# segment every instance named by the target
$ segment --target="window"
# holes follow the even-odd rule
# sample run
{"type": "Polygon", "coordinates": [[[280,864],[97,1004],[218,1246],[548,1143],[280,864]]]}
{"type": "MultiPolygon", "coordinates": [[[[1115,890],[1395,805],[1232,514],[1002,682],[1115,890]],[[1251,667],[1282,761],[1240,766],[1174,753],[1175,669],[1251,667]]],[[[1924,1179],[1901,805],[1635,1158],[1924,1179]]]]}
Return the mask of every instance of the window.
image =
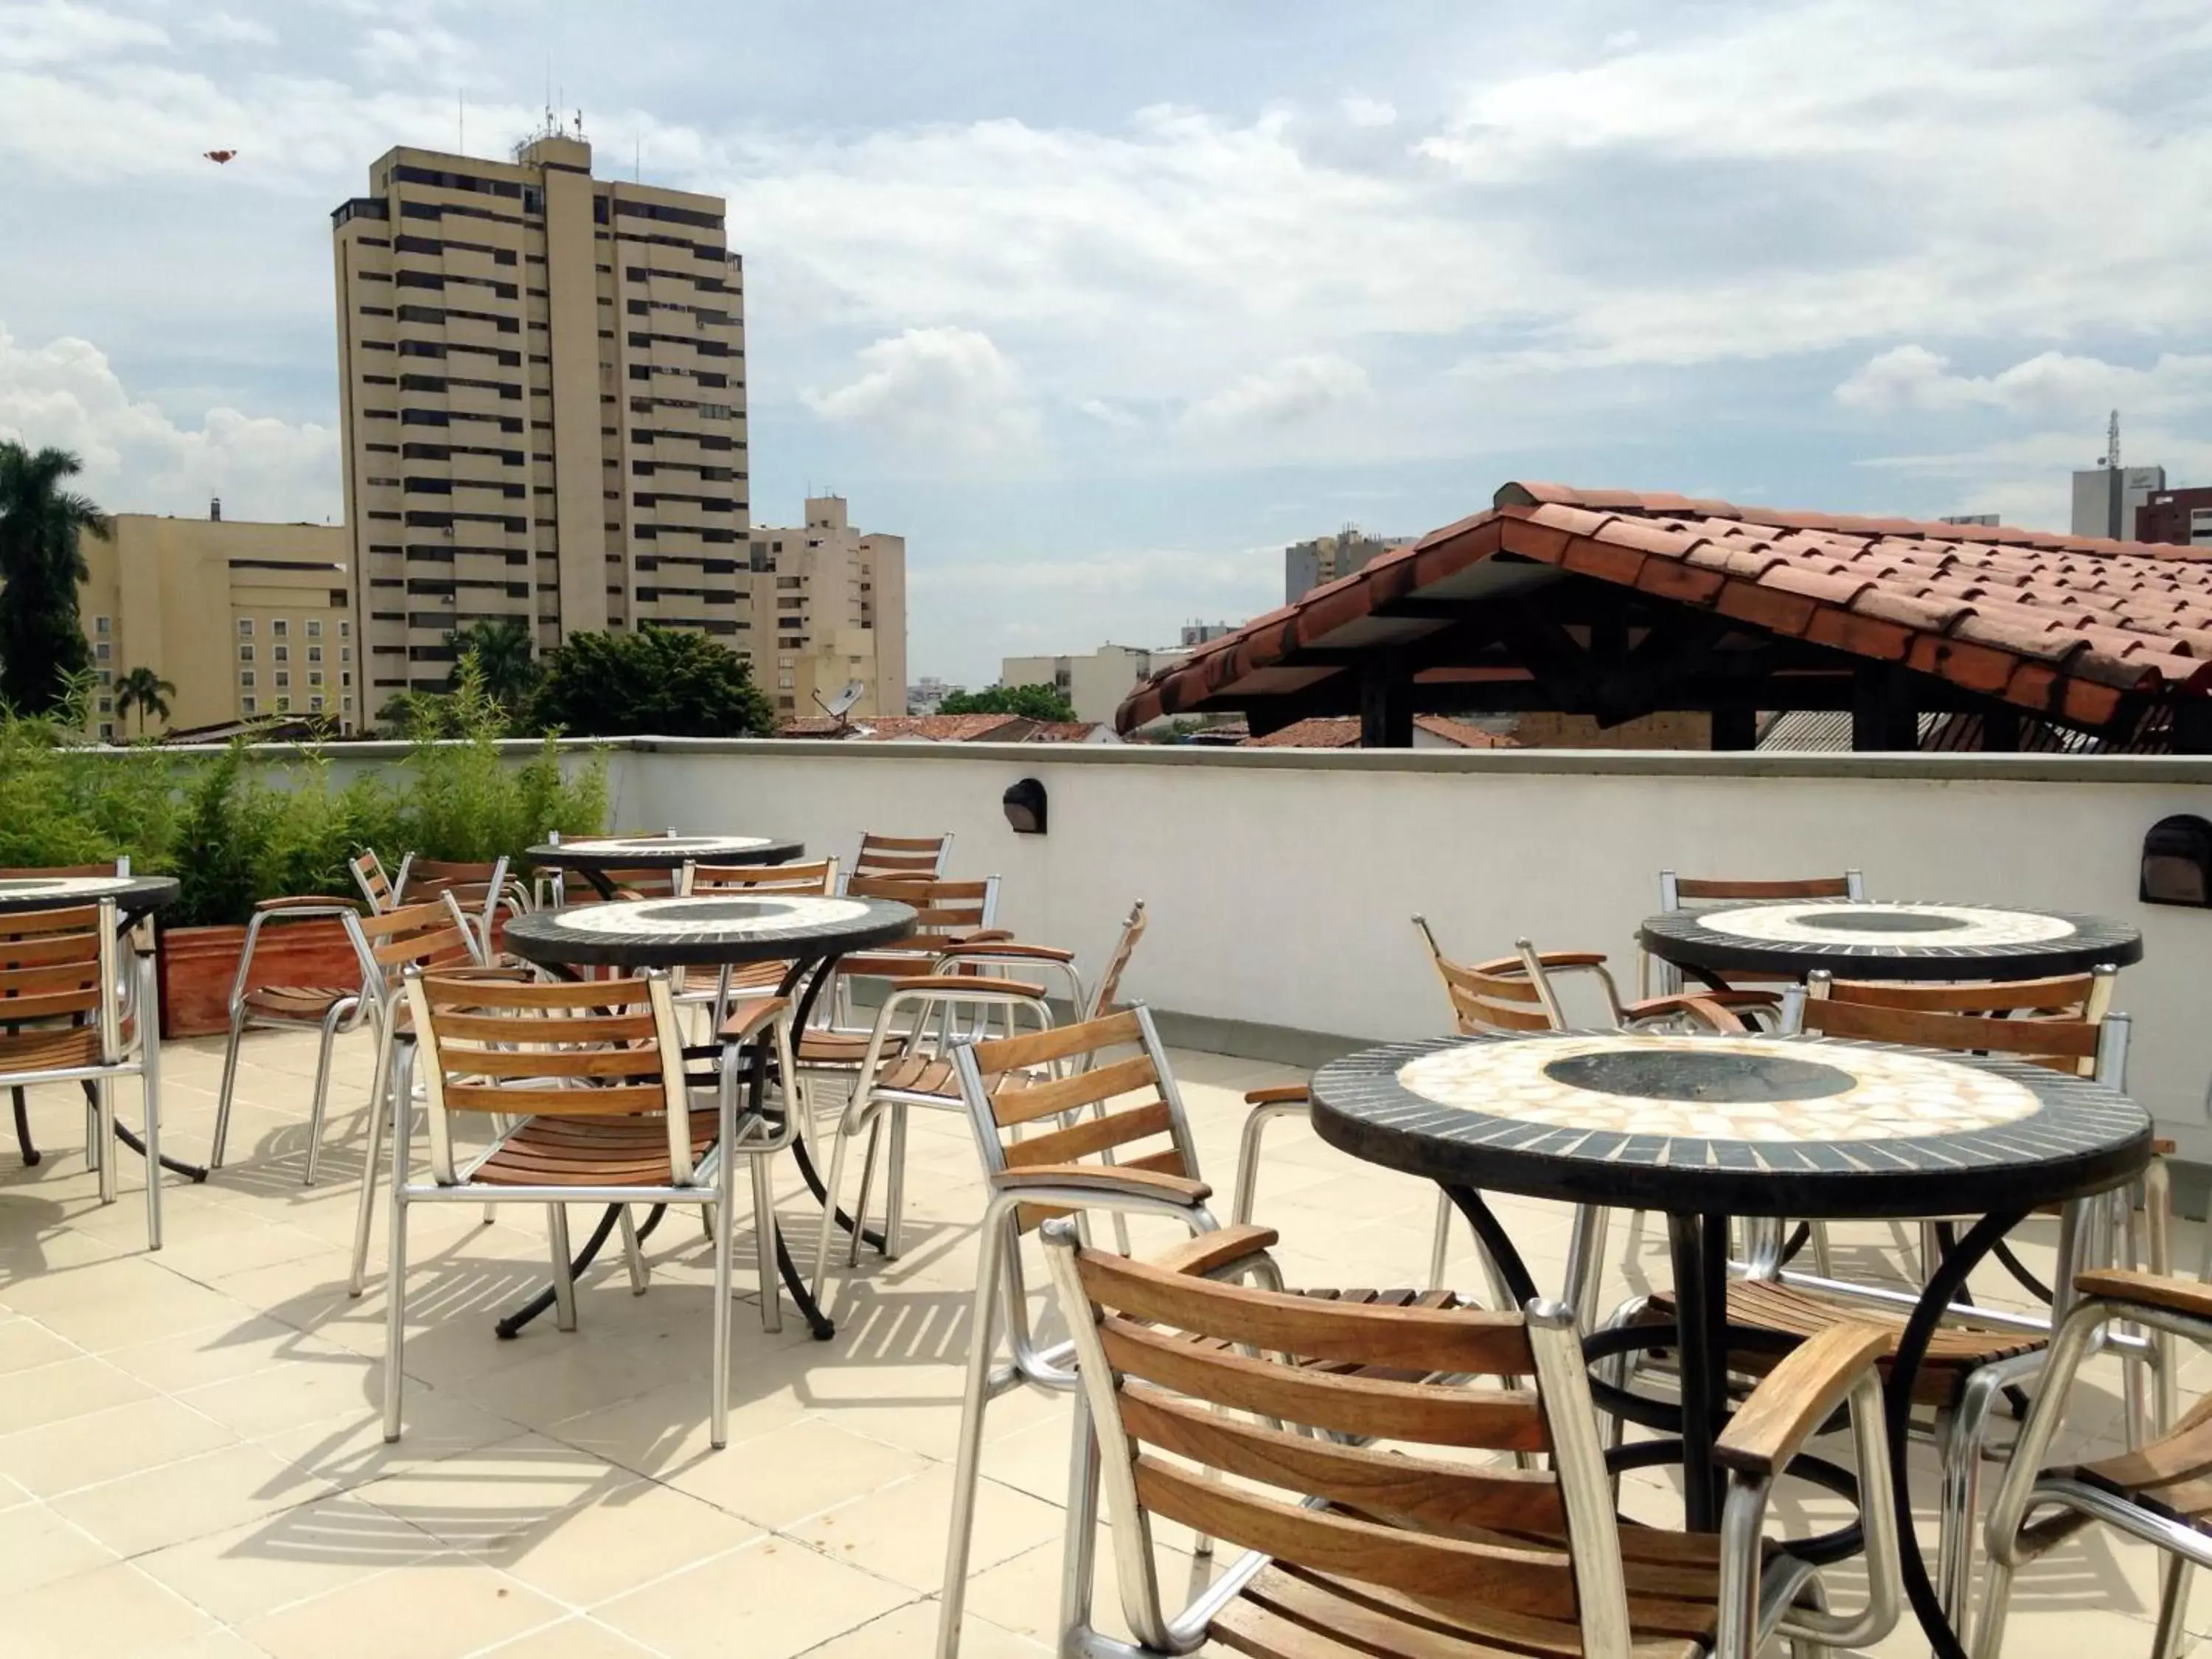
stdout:
{"type": "Polygon", "coordinates": [[[95,648],[95,660],[104,662],[110,660],[112,657],[112,645],[110,641],[103,640],[97,642],[95,648]]]}
{"type": "Polygon", "coordinates": [[[322,624],[320,619],[308,619],[305,624],[307,637],[312,640],[321,638],[322,624]]]}
{"type": "Polygon", "coordinates": [[[100,729],[100,735],[104,741],[112,739],[114,733],[114,726],[112,722],[101,722],[100,729]]]}
{"type": "Polygon", "coordinates": [[[319,713],[323,712],[325,701],[324,697],[319,695],[311,697],[310,702],[311,712],[319,713]]]}
{"type": "Polygon", "coordinates": [[[255,659],[254,653],[255,648],[251,643],[242,643],[238,647],[238,658],[241,663],[250,663],[255,659]]]}
{"type": "Polygon", "coordinates": [[[240,639],[247,639],[252,637],[254,632],[252,619],[249,617],[240,617],[237,623],[237,632],[240,639]]]}
{"type": "MultiPolygon", "coordinates": [[[[353,676],[350,671],[341,671],[341,685],[346,687],[350,687],[353,683],[353,676]]],[[[348,699],[349,706],[351,702],[348,699]]]]}
{"type": "Polygon", "coordinates": [[[113,698],[103,696],[98,699],[98,712],[104,714],[112,713],[113,709],[113,698]]]}
{"type": "Polygon", "coordinates": [[[290,682],[290,677],[288,671],[280,670],[276,672],[274,678],[275,684],[277,689],[282,690],[289,688],[290,682]]]}
{"type": "Polygon", "coordinates": [[[342,663],[349,663],[354,659],[350,646],[341,646],[340,650],[340,659],[342,663]]]}
{"type": "Polygon", "coordinates": [[[312,687],[321,686],[324,683],[324,677],[322,672],[319,670],[309,671],[308,677],[308,684],[312,687]]]}
{"type": "Polygon", "coordinates": [[[248,696],[241,698],[241,710],[244,714],[252,715],[257,713],[257,701],[255,697],[248,696]]]}
{"type": "Polygon", "coordinates": [[[288,620],[282,618],[272,620],[271,633],[273,638],[282,639],[286,637],[288,633],[288,620]]]}
{"type": "Polygon", "coordinates": [[[318,644],[310,644],[307,647],[307,660],[311,663],[319,663],[323,660],[323,647],[318,644]]]}
{"type": "Polygon", "coordinates": [[[240,671],[239,680],[241,689],[249,690],[254,688],[257,683],[256,672],[252,669],[240,671]]]}
{"type": "Polygon", "coordinates": [[[112,669],[102,668],[98,673],[98,683],[103,686],[112,686],[113,683],[113,673],[112,669]]]}
{"type": "Polygon", "coordinates": [[[291,705],[291,701],[289,696],[279,696],[276,699],[275,705],[276,711],[280,714],[289,712],[291,705]]]}
{"type": "Polygon", "coordinates": [[[111,631],[111,617],[100,616],[95,618],[95,634],[100,636],[107,636],[111,631]]]}
{"type": "Polygon", "coordinates": [[[289,646],[279,644],[272,647],[272,661],[282,663],[289,660],[289,646]]]}
{"type": "Polygon", "coordinates": [[[340,619],[338,625],[338,633],[341,639],[349,638],[350,633],[349,619],[340,619]]]}

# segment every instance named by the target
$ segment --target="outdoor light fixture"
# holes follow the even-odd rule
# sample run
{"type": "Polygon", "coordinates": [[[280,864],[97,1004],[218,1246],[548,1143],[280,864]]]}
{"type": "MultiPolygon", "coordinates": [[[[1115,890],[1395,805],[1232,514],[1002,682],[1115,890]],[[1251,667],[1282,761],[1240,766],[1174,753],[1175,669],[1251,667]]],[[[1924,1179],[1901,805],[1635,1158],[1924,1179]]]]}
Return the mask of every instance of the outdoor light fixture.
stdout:
{"type": "Polygon", "coordinates": [[[1043,835],[1047,831],[1048,794],[1043,784],[1036,778],[1026,778],[1006,788],[1002,798],[1002,805],[1007,822],[1016,833],[1043,835]]]}
{"type": "Polygon", "coordinates": [[[2212,823],[2199,816],[2184,814],[2163,817],[2147,832],[2142,847],[2139,897],[2142,902],[2212,908],[2212,823]]]}

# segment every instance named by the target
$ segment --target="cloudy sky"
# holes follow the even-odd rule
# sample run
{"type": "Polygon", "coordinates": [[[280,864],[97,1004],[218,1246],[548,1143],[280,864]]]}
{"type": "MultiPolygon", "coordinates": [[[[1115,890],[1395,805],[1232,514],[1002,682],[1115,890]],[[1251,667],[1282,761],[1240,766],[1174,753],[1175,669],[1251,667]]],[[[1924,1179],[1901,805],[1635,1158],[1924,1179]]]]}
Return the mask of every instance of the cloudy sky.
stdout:
{"type": "Polygon", "coordinates": [[[1277,0],[750,0],[750,4],[402,0],[0,0],[0,432],[77,448],[111,507],[319,519],[339,512],[327,216],[392,143],[453,147],[460,103],[470,149],[496,155],[538,118],[549,77],[613,170],[726,196],[747,272],[754,517],[789,522],[809,487],[846,493],[857,522],[909,538],[912,671],[986,682],[1003,653],[1160,641],[1189,617],[1240,618],[1279,600],[1282,544],[1345,523],[1411,534],[1474,510],[1515,476],[1847,510],[1969,512],[2063,527],[2068,470],[2091,463],[2117,403],[2130,462],[2164,461],[2178,483],[2212,480],[2212,9],[2198,0],[1504,4],[1484,0],[1285,6],[1277,0]]]}

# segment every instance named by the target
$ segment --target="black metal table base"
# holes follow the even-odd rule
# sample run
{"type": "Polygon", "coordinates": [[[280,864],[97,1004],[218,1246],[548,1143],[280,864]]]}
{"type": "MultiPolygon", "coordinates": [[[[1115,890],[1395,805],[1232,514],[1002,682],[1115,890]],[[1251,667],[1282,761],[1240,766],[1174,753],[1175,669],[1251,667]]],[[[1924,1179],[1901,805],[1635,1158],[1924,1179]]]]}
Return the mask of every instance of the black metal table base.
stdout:
{"type": "MultiPolygon", "coordinates": [[[[36,1167],[43,1162],[43,1153],[36,1147],[28,1122],[27,1091],[21,1087],[11,1088],[15,1131],[22,1162],[26,1167],[36,1167]]],[[[195,1164],[164,1153],[158,1161],[163,1168],[199,1184],[209,1179],[209,1168],[195,1164]]],[[[144,1142],[137,1133],[118,1121],[113,1125],[116,1139],[143,1158],[146,1150],[144,1142]]]]}

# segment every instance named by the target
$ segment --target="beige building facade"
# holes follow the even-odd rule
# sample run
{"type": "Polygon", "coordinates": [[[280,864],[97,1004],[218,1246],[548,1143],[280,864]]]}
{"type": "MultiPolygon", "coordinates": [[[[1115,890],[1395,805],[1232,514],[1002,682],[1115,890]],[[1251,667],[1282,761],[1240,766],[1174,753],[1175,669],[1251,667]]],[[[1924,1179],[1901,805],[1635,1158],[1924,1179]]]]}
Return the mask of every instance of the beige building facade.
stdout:
{"type": "Polygon", "coordinates": [[[1086,655],[1005,658],[1002,661],[1000,684],[1008,688],[1042,684],[1054,687],[1072,703],[1076,720],[1111,724],[1119,705],[1139,681],[1165,668],[1184,653],[1180,648],[1149,650],[1109,643],[1086,655]]]}
{"type": "Polygon", "coordinates": [[[362,706],[371,715],[395,690],[441,689],[452,669],[450,633],[484,619],[522,618],[542,652],[573,632],[660,624],[696,629],[751,653],[742,266],[729,246],[722,198],[592,176],[592,149],[579,135],[549,130],[500,161],[402,147],[370,167],[369,191],[332,213],[346,510],[365,675],[362,706]]]}
{"type": "Polygon", "coordinates": [[[148,719],[146,732],[195,727],[258,717],[322,715],[343,730],[356,730],[364,715],[349,565],[350,539],[343,526],[229,521],[121,514],[114,516],[112,539],[80,538],[89,575],[80,592],[80,609],[99,682],[88,724],[96,735],[120,739],[137,735],[140,720],[114,709],[115,686],[132,668],[147,667],[173,684],[168,720],[148,719]]]}
{"type": "Polygon", "coordinates": [[[902,715],[905,711],[907,617],[904,540],[900,536],[854,530],[844,497],[809,496],[802,527],[759,527],[751,532],[750,558],[754,581],[750,650],[756,678],[781,718],[813,714],[852,684],[863,689],[849,713],[854,716],[902,715]]]}

